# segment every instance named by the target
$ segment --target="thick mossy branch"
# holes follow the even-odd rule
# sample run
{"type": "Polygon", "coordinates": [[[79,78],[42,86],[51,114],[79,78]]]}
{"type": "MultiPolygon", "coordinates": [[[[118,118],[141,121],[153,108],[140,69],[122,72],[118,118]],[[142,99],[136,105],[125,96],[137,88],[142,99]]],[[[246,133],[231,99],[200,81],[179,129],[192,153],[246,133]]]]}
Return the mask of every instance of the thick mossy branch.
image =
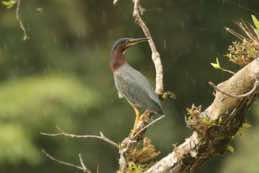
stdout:
{"type": "MultiPolygon", "coordinates": [[[[227,151],[229,143],[244,121],[244,113],[249,107],[253,101],[259,89],[256,89],[253,94],[243,98],[236,98],[230,97],[216,90],[214,102],[202,112],[201,107],[192,106],[188,111],[189,116],[187,119],[188,126],[195,130],[192,135],[188,138],[180,145],[175,148],[173,152],[168,155],[149,168],[145,173],[191,173],[198,169],[203,163],[212,157],[227,151]]],[[[254,84],[259,78],[259,58],[253,58],[256,60],[253,61],[231,77],[231,78],[219,84],[217,87],[227,93],[230,93],[236,95],[242,95],[253,88],[254,84]]]]}

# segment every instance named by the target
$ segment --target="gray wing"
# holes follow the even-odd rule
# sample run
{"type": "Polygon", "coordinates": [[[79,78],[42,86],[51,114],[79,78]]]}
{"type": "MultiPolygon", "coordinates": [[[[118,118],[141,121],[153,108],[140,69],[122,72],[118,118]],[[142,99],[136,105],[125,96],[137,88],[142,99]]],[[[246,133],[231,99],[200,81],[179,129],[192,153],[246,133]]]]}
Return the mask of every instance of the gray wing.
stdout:
{"type": "Polygon", "coordinates": [[[116,87],[119,93],[124,97],[132,104],[138,107],[144,108],[145,110],[149,110],[153,112],[161,113],[162,112],[160,102],[158,97],[155,93],[153,89],[147,79],[139,72],[127,64],[125,64],[116,71],[114,73],[114,78],[116,87]]]}

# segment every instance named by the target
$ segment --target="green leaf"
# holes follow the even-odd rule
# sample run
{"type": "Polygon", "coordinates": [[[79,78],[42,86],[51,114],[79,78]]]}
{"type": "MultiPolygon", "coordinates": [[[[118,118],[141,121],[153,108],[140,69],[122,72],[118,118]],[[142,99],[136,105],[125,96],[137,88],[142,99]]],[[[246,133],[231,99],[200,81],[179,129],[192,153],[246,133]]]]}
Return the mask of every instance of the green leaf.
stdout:
{"type": "Polygon", "coordinates": [[[213,68],[217,69],[221,69],[221,68],[218,58],[216,58],[216,63],[210,63],[213,68]]]}
{"type": "Polygon", "coordinates": [[[227,151],[228,151],[232,153],[235,151],[234,147],[230,145],[227,146],[227,151]]]}
{"type": "Polygon", "coordinates": [[[259,38],[259,29],[255,29],[254,27],[254,30],[258,38],[259,38]]]}
{"type": "Polygon", "coordinates": [[[252,127],[252,125],[248,123],[243,123],[242,126],[242,128],[247,129],[251,127],[252,127]]]}
{"type": "Polygon", "coordinates": [[[259,20],[253,15],[251,15],[253,23],[256,29],[259,30],[259,20]]]}
{"type": "Polygon", "coordinates": [[[2,3],[5,7],[9,9],[10,8],[14,7],[15,3],[16,5],[16,0],[3,0],[2,3]]]}

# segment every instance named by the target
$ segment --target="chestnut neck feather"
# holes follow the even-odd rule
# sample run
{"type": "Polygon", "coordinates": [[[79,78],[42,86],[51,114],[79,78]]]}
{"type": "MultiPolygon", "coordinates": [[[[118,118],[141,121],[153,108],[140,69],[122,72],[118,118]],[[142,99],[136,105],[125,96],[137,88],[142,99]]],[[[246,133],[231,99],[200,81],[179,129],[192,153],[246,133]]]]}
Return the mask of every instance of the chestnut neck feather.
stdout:
{"type": "Polygon", "coordinates": [[[112,55],[111,60],[110,64],[111,68],[111,70],[114,72],[115,71],[120,67],[127,62],[124,55],[122,51],[118,50],[114,50],[116,51],[113,51],[111,57],[112,55]]]}

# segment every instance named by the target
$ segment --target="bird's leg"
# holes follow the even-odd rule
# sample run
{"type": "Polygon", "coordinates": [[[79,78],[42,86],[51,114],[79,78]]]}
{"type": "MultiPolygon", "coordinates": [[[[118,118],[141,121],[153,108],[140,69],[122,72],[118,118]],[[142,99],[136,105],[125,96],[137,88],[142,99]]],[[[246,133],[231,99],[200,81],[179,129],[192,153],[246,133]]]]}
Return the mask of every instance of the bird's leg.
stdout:
{"type": "Polygon", "coordinates": [[[151,115],[152,115],[150,111],[146,110],[141,116],[142,121],[145,123],[149,123],[152,119],[151,115]]]}
{"type": "Polygon", "coordinates": [[[140,119],[141,114],[137,107],[133,106],[132,106],[134,110],[135,114],[135,119],[134,126],[134,130],[136,128],[140,119]]]}
{"type": "Polygon", "coordinates": [[[136,114],[136,118],[135,120],[134,127],[131,132],[130,136],[134,138],[135,141],[137,136],[138,140],[143,139],[143,134],[144,134],[146,130],[144,130],[144,127],[148,125],[150,123],[151,119],[151,115],[150,111],[147,111],[147,110],[143,113],[141,115],[138,109],[134,107],[134,110],[136,114]]]}

